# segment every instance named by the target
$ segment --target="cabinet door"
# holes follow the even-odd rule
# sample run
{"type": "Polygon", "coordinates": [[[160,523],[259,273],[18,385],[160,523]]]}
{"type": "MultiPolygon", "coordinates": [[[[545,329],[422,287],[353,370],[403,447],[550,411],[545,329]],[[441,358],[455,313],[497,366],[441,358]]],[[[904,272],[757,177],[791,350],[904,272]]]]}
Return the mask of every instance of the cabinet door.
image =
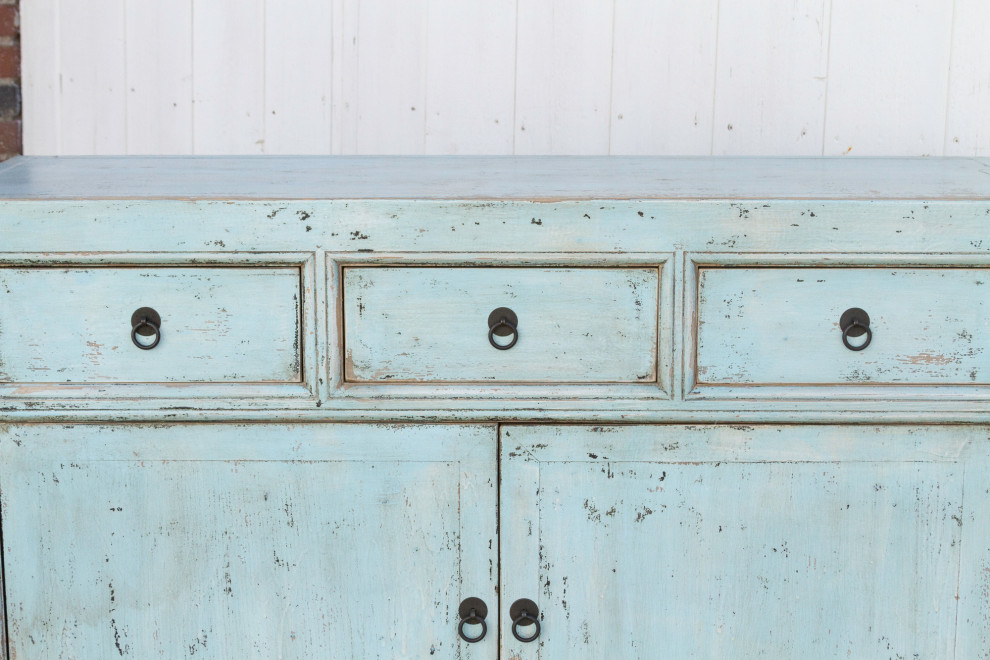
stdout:
{"type": "Polygon", "coordinates": [[[497,633],[473,645],[458,640],[458,605],[465,596],[478,596],[492,607],[488,622],[496,621],[496,435],[495,426],[319,424],[192,424],[184,425],[37,425],[0,427],[0,493],[11,658],[404,658],[409,657],[494,658],[497,633]]]}
{"type": "MultiPolygon", "coordinates": [[[[504,427],[502,440],[501,581],[503,658],[567,659],[584,658],[977,658],[990,646],[990,499],[988,485],[990,444],[987,427],[730,426],[504,427]],[[512,637],[509,607],[519,597],[537,602],[542,630],[537,641],[522,644],[512,637]]],[[[531,625],[518,631],[526,637],[535,631],[531,625]]]]}

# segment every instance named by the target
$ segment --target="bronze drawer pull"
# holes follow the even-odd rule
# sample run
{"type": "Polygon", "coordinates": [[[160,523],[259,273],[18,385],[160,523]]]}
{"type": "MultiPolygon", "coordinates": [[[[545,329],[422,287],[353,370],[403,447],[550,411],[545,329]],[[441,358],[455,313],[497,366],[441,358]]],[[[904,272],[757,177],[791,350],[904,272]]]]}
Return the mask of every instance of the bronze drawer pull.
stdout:
{"type": "Polygon", "coordinates": [[[475,643],[481,641],[485,636],[487,632],[487,625],[485,621],[488,611],[486,603],[479,598],[474,597],[470,597],[463,600],[459,607],[460,622],[458,628],[458,634],[466,643],[475,643]],[[472,637],[467,636],[464,631],[465,624],[480,624],[482,627],[481,633],[476,636],[472,637]]]}
{"type": "Polygon", "coordinates": [[[518,319],[515,313],[510,309],[505,307],[501,307],[492,311],[488,318],[489,330],[488,337],[492,346],[499,350],[507,350],[513,347],[518,340],[519,336],[518,329],[518,319]],[[495,336],[505,337],[512,335],[512,340],[506,344],[500,344],[495,341],[495,336]]]}
{"type": "Polygon", "coordinates": [[[134,345],[143,350],[150,350],[156,347],[159,343],[161,339],[161,322],[160,315],[153,309],[146,306],[135,311],[132,315],[131,322],[132,326],[131,337],[134,345]],[[146,337],[154,336],[154,340],[149,344],[141,343],[138,339],[138,335],[146,337]]]}
{"type": "Polygon", "coordinates": [[[868,314],[863,310],[859,308],[850,308],[844,312],[840,318],[839,324],[842,331],[842,339],[843,343],[849,350],[856,351],[861,351],[871,344],[872,336],[872,332],[870,328],[870,319],[868,314]],[[866,339],[862,344],[854,345],[849,342],[849,337],[858,337],[866,333],[866,339]]]}
{"type": "Polygon", "coordinates": [[[520,642],[527,643],[534,641],[539,637],[541,631],[541,627],[538,619],[539,615],[539,608],[534,602],[528,599],[517,599],[510,607],[510,618],[513,620],[512,629],[513,636],[520,642]],[[535,626],[535,632],[531,635],[527,637],[521,636],[516,628],[521,627],[527,627],[531,625],[535,626]]]}

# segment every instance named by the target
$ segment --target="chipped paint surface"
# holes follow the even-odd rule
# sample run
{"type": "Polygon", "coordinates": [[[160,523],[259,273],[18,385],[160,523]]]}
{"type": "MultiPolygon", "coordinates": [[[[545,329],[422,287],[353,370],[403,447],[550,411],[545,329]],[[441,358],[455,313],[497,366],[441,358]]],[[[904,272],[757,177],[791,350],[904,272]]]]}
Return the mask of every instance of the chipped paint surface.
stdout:
{"type": "Polygon", "coordinates": [[[698,279],[697,359],[699,384],[830,384],[985,385],[990,383],[990,268],[870,268],[702,267],[698,279]],[[850,307],[863,308],[869,315],[873,338],[868,348],[857,353],[842,345],[839,318],[850,307]]]}
{"type": "Polygon", "coordinates": [[[0,268],[0,353],[3,357],[3,381],[15,383],[293,382],[301,380],[299,270],[294,268],[190,268],[164,266],[148,268],[0,268]],[[162,338],[155,350],[141,351],[131,341],[131,314],[140,307],[152,307],[162,316],[162,338]]]}
{"type": "Polygon", "coordinates": [[[418,658],[492,658],[495,636],[476,649],[456,641],[457,606],[463,596],[478,595],[495,608],[495,426],[247,425],[65,427],[41,425],[0,431],[0,483],[12,656],[27,658],[418,658]]]}
{"type": "Polygon", "coordinates": [[[378,268],[345,268],[344,279],[345,374],[348,381],[435,382],[655,382],[659,328],[659,271],[655,268],[597,268],[575,269],[517,268],[378,268]],[[488,314],[503,306],[517,313],[519,340],[511,350],[499,351],[488,344],[488,314]]]}
{"type": "MultiPolygon", "coordinates": [[[[987,642],[990,607],[984,594],[990,557],[986,542],[990,511],[985,484],[978,478],[990,460],[990,431],[987,427],[753,426],[651,426],[599,427],[503,426],[502,536],[503,559],[502,592],[510,603],[517,596],[536,599],[541,611],[540,660],[620,657],[777,658],[842,657],[863,658],[983,658],[970,652],[987,642]]],[[[534,650],[507,637],[506,657],[537,658],[534,650]]]]}
{"type": "MultiPolygon", "coordinates": [[[[990,658],[990,493],[980,476],[990,474],[990,302],[990,207],[987,162],[743,161],[753,172],[719,162],[670,161],[671,178],[650,176],[646,161],[552,161],[582,170],[581,183],[535,158],[492,173],[436,169],[428,182],[410,159],[376,159],[375,176],[313,177],[313,161],[273,179],[270,160],[244,177],[218,172],[194,185],[182,168],[145,182],[166,197],[72,198],[65,180],[19,182],[24,198],[0,200],[0,499],[11,659],[41,657],[427,657],[519,660],[628,657],[990,658]],[[159,308],[166,320],[160,348],[146,353],[129,346],[129,314],[141,304],[159,308]],[[468,595],[489,603],[489,637],[474,646],[457,641],[455,607],[468,595]],[[517,597],[539,601],[543,633],[538,644],[515,644],[506,610],[517,597]],[[842,348],[837,318],[851,305],[868,309],[875,343],[861,354],[842,348]],[[520,315],[520,344],[502,353],[487,344],[487,314],[501,305],[520,315]],[[179,198],[155,182],[181,181],[190,189],[179,198]]],[[[4,169],[50,177],[73,160],[4,169]]],[[[254,168],[237,159],[189,166],[254,168]]]]}

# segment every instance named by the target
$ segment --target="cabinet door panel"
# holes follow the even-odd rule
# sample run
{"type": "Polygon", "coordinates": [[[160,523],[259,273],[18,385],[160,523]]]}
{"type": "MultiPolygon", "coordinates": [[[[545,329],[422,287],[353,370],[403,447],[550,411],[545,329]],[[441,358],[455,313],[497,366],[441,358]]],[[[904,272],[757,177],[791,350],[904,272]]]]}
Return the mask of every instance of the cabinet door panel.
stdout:
{"type": "Polygon", "coordinates": [[[6,428],[0,435],[0,485],[11,649],[13,657],[313,658],[494,657],[496,635],[471,646],[457,640],[457,606],[464,596],[478,596],[495,606],[495,427],[426,426],[210,424],[206,425],[31,426],[6,428]]]}
{"type": "Polygon", "coordinates": [[[958,649],[985,649],[989,605],[979,592],[990,557],[985,529],[990,521],[984,475],[990,450],[986,427],[677,427],[506,427],[502,437],[502,585],[505,658],[715,658],[794,657],[812,658],[967,657],[958,649]],[[542,630],[538,643],[522,644],[512,639],[507,607],[517,598],[533,598],[541,608],[542,630]]]}

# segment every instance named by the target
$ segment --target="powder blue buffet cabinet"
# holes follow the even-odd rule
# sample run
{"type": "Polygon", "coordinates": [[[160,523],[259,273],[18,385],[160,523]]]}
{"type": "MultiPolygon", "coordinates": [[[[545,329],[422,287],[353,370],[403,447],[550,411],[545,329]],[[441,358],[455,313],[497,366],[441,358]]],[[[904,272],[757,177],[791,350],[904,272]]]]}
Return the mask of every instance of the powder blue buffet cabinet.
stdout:
{"type": "Polygon", "coordinates": [[[978,159],[339,158],[20,158],[0,166],[0,511],[6,658],[440,658],[526,660],[593,658],[990,658],[990,161],[978,159]]]}

